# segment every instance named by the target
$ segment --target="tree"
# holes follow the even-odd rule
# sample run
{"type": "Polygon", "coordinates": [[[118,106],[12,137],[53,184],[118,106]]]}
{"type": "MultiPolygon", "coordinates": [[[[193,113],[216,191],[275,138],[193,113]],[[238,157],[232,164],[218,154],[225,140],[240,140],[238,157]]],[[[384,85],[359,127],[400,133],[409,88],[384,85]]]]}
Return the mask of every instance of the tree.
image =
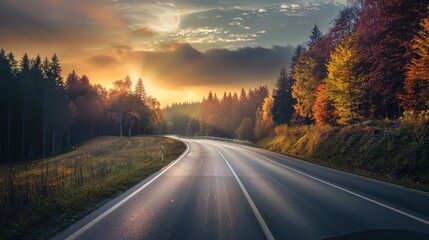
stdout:
{"type": "Polygon", "coordinates": [[[273,127],[273,116],[271,112],[272,107],[274,103],[274,99],[271,94],[264,99],[264,102],[262,106],[262,118],[264,125],[264,133],[265,131],[266,135],[270,135],[272,133],[273,127]]]}
{"type": "Polygon", "coordinates": [[[243,140],[253,140],[254,137],[253,134],[254,127],[252,119],[250,117],[247,117],[243,118],[239,126],[236,130],[236,138],[243,140]]]}
{"type": "Polygon", "coordinates": [[[308,118],[313,118],[313,114],[312,110],[315,100],[315,96],[314,94],[318,85],[318,80],[314,74],[314,70],[316,66],[315,60],[306,53],[301,53],[297,64],[293,66],[294,72],[293,78],[295,81],[292,87],[292,97],[296,100],[296,104],[293,105],[296,111],[300,116],[308,118]]]}
{"type": "Polygon", "coordinates": [[[326,90],[326,84],[320,84],[317,88],[315,95],[316,95],[316,100],[313,106],[313,114],[315,122],[317,126],[332,125],[336,123],[338,116],[337,112],[333,105],[332,101],[327,97],[326,90]]]}
{"type": "Polygon", "coordinates": [[[310,48],[312,47],[320,41],[322,37],[322,34],[318,26],[316,25],[314,25],[313,29],[311,31],[310,40],[308,44],[309,49],[310,48]]]}
{"type": "Polygon", "coordinates": [[[57,86],[64,86],[63,79],[61,75],[62,69],[61,64],[60,66],[59,60],[56,54],[54,54],[51,59],[51,62],[49,63],[48,72],[47,71],[48,76],[47,76],[49,80],[54,81],[57,86]]]}
{"type": "Polygon", "coordinates": [[[339,115],[338,123],[342,124],[346,124],[352,121],[364,118],[361,109],[363,94],[363,82],[356,74],[354,70],[358,61],[357,51],[356,47],[352,42],[352,38],[344,38],[331,55],[331,61],[327,64],[328,72],[328,76],[326,80],[327,95],[334,103],[335,108],[338,110],[338,117],[339,115]]]}
{"type": "Polygon", "coordinates": [[[282,68],[278,77],[276,87],[273,92],[273,104],[271,109],[271,113],[273,117],[273,121],[277,124],[290,124],[290,121],[294,112],[293,106],[296,102],[292,97],[292,88],[293,82],[291,77],[287,75],[285,68],[282,68]]]}
{"type": "Polygon", "coordinates": [[[256,111],[255,115],[255,119],[254,134],[256,138],[256,139],[260,140],[261,139],[265,136],[265,131],[264,133],[265,128],[263,120],[263,113],[261,109],[259,107],[256,111]]]}
{"type": "Polygon", "coordinates": [[[146,101],[146,97],[147,99],[145,88],[143,82],[141,78],[140,77],[136,84],[135,89],[135,93],[138,97],[144,101],[146,101]]]}
{"type": "Polygon", "coordinates": [[[411,42],[413,38],[421,29],[420,22],[422,18],[428,16],[427,4],[420,0],[398,0],[394,1],[386,0],[365,0],[356,29],[356,36],[359,59],[359,75],[367,80],[368,90],[368,94],[367,98],[372,118],[398,118],[401,114],[400,97],[404,84],[406,70],[404,66],[409,63],[413,55],[412,53],[411,42]]]}
{"type": "Polygon", "coordinates": [[[422,30],[416,35],[412,41],[412,48],[415,54],[411,60],[411,63],[406,66],[406,77],[404,85],[404,93],[400,96],[402,101],[401,106],[406,110],[413,110],[417,111],[429,109],[429,18],[424,18],[421,23],[422,30]]]}

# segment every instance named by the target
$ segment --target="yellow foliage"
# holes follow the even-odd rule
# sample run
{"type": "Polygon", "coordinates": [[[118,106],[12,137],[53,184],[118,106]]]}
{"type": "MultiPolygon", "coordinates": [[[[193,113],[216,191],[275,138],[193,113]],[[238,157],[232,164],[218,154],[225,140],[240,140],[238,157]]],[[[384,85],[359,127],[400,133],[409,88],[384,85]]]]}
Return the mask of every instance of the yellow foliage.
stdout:
{"type": "Polygon", "coordinates": [[[327,94],[329,99],[333,100],[335,107],[338,111],[339,118],[337,123],[346,124],[357,119],[361,119],[363,117],[361,112],[359,110],[362,103],[363,91],[363,82],[358,78],[354,72],[354,69],[358,61],[357,50],[350,37],[349,37],[342,40],[331,55],[331,61],[327,64],[328,76],[326,80],[327,94]]]}

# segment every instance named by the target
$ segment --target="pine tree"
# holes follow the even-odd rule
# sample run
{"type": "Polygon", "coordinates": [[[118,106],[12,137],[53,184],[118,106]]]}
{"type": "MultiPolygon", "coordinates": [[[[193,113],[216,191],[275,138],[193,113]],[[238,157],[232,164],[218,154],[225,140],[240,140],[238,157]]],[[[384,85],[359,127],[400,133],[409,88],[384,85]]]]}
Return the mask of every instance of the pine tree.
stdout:
{"type": "Polygon", "coordinates": [[[273,92],[273,104],[271,109],[271,113],[273,117],[273,121],[277,124],[290,124],[290,121],[294,112],[293,104],[294,106],[295,102],[292,96],[292,78],[288,76],[285,68],[282,68],[278,77],[276,87],[273,92]]]}
{"type": "Polygon", "coordinates": [[[145,88],[143,82],[141,78],[139,78],[136,84],[135,89],[135,93],[138,97],[144,101],[146,101],[146,97],[147,99],[145,88]]]}
{"type": "Polygon", "coordinates": [[[322,38],[322,34],[318,26],[316,25],[314,25],[313,29],[311,31],[310,40],[308,44],[309,49],[319,42],[322,38]]]}

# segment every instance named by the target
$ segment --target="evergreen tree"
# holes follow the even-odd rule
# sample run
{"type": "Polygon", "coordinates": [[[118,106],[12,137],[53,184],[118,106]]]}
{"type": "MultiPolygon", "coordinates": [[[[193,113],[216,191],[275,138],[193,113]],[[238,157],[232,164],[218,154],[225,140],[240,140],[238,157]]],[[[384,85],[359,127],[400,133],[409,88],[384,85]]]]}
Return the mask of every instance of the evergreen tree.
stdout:
{"type": "Polygon", "coordinates": [[[135,89],[135,93],[138,97],[144,101],[145,101],[147,97],[146,94],[145,88],[143,82],[141,78],[139,78],[136,84],[135,89]]]}
{"type": "Polygon", "coordinates": [[[291,78],[287,74],[285,68],[282,68],[278,77],[276,87],[273,92],[273,104],[271,109],[271,113],[273,117],[273,121],[277,124],[290,124],[290,121],[294,112],[293,105],[296,103],[292,97],[292,85],[293,83],[291,78]]]}
{"type": "Polygon", "coordinates": [[[313,29],[311,31],[310,40],[308,44],[309,49],[310,49],[322,39],[322,35],[323,35],[320,30],[318,26],[316,25],[314,25],[313,29]]]}

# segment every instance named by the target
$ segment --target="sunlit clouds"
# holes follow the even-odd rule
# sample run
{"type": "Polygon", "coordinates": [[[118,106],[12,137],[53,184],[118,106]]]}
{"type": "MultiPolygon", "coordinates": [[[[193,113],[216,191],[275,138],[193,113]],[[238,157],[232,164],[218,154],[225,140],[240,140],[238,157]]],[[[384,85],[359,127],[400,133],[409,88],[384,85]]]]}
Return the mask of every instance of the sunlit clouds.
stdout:
{"type": "Polygon", "coordinates": [[[63,76],[74,69],[80,74],[87,74],[93,83],[100,83],[109,88],[112,81],[123,78],[128,74],[139,75],[146,81],[150,91],[159,93],[159,97],[163,105],[180,100],[198,100],[207,89],[216,89],[218,83],[227,83],[232,90],[237,89],[250,78],[249,87],[255,87],[260,84],[273,85],[279,68],[288,64],[290,47],[304,42],[313,26],[316,22],[322,30],[327,30],[330,21],[344,4],[344,0],[307,0],[303,1],[287,0],[256,0],[251,2],[243,0],[205,0],[154,1],[120,0],[41,0],[37,1],[19,0],[2,0],[0,4],[0,48],[15,52],[19,59],[25,51],[33,57],[38,53],[42,56],[49,56],[56,52],[59,56],[64,69],[63,76]],[[171,88],[178,88],[184,94],[185,85],[187,90],[184,99],[169,99],[171,88]],[[272,68],[263,64],[259,67],[253,64],[271,62],[272,68]],[[232,68],[218,62],[228,63],[232,68]],[[247,59],[254,59],[251,65],[247,59]],[[235,61],[245,61],[241,65],[235,61]]]}

